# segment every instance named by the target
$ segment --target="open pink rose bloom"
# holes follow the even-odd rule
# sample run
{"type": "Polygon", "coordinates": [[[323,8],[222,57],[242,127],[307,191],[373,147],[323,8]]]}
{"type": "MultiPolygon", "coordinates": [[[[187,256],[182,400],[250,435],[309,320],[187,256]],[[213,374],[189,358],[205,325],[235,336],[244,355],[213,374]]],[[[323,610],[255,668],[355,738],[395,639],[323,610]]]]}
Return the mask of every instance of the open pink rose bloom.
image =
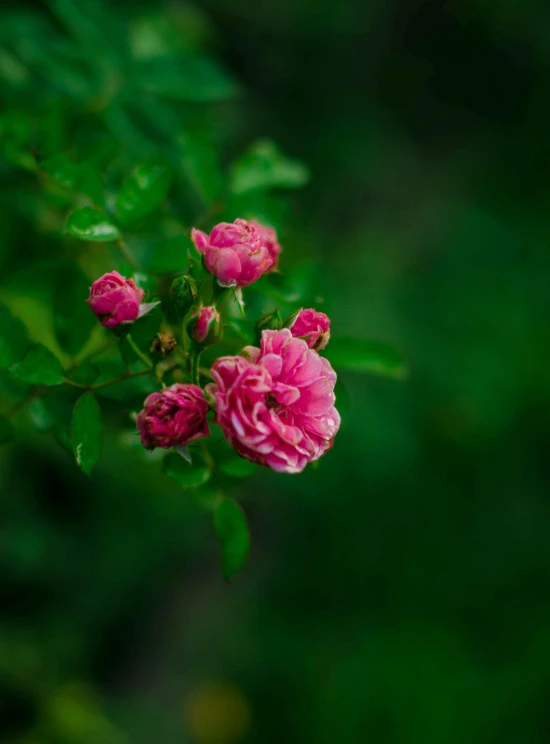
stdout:
{"type": "Polygon", "coordinates": [[[334,406],[336,374],[328,361],[308,346],[304,340],[294,338],[289,329],[278,330],[263,330],[261,338],[261,348],[245,347],[246,358],[240,356],[222,357],[214,362],[211,371],[215,383],[207,385],[207,395],[215,401],[216,419],[230,444],[245,458],[279,472],[300,473],[308,463],[321,457],[331,446],[340,424],[340,417],[334,406]]]}
{"type": "Polygon", "coordinates": [[[204,259],[207,270],[217,278],[219,284],[224,287],[244,287],[254,282],[273,265],[273,260],[260,233],[255,226],[243,219],[238,219],[233,223],[227,223],[223,222],[215,226],[209,235],[199,230],[193,228],[191,236],[199,252],[204,254],[204,259]]]}
{"type": "Polygon", "coordinates": [[[112,328],[121,324],[135,321],[138,316],[142,299],[144,295],[144,291],[136,286],[132,279],[125,278],[116,271],[113,271],[104,275],[95,281],[91,288],[89,297],[86,302],[104,327],[112,328]]]}
{"type": "Polygon", "coordinates": [[[137,417],[137,427],[140,432],[143,446],[147,449],[151,450],[157,447],[165,448],[182,447],[200,438],[209,436],[209,429],[206,417],[208,410],[208,405],[203,396],[202,390],[196,385],[176,383],[170,387],[163,389],[148,396],[144,402],[144,408],[137,417]]]}

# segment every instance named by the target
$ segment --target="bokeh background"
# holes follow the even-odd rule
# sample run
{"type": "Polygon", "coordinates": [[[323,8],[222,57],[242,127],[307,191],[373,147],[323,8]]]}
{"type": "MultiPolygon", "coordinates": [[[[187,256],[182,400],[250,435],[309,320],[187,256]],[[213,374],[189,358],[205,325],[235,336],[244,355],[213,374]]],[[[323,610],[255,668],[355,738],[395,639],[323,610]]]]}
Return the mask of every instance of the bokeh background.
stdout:
{"type": "MultiPolygon", "coordinates": [[[[278,219],[284,250],[283,270],[291,271],[295,257],[306,257],[320,267],[324,305],[331,315],[334,333],[388,341],[403,353],[410,371],[404,383],[344,372],[343,429],[321,467],[291,478],[263,471],[233,491],[249,515],[253,544],[247,567],[230,585],[222,581],[210,516],[111,433],[103,459],[89,481],[50,435],[36,434],[25,409],[16,414],[17,439],[0,450],[0,598],[0,741],[4,744],[240,744],[417,744],[544,744],[550,730],[550,562],[548,324],[550,161],[548,110],[550,6],[543,0],[443,1],[401,0],[207,0],[195,3],[60,3],[3,3],[0,13],[0,74],[4,101],[28,117],[48,89],[51,149],[66,147],[76,120],[98,115],[103,104],[88,101],[82,68],[56,56],[57,33],[88,45],[89,64],[109,82],[117,32],[143,52],[161,36],[214,60],[241,91],[231,102],[166,104],[164,125],[134,129],[135,117],[112,112],[107,126],[135,152],[169,138],[181,124],[213,128],[225,163],[259,137],[272,137],[286,153],[306,163],[312,175],[307,187],[282,200],[278,219]],[[70,11],[78,5],[94,20],[79,28],[70,11]]],[[[25,319],[34,338],[49,338],[41,325],[49,304],[39,285],[47,281],[49,252],[62,243],[41,203],[36,179],[14,157],[4,125],[4,157],[0,171],[0,299],[25,319]]]]}

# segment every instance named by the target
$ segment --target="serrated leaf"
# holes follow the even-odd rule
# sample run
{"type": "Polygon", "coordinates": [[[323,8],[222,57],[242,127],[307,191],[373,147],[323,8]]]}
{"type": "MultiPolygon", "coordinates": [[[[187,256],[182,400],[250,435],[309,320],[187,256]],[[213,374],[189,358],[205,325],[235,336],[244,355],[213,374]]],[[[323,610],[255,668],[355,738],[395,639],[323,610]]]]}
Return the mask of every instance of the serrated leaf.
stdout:
{"type": "Polygon", "coordinates": [[[370,341],[347,337],[332,337],[331,341],[326,350],[326,354],[334,369],[362,373],[369,373],[398,380],[405,378],[407,373],[407,368],[400,354],[392,347],[384,343],[376,341],[370,341]]]}
{"type": "Polygon", "coordinates": [[[90,475],[93,468],[97,463],[101,455],[103,444],[103,425],[100,407],[93,393],[86,393],[77,400],[73,413],[71,431],[71,439],[72,447],[77,463],[86,475],[90,475]]]}
{"type": "Polygon", "coordinates": [[[87,342],[92,331],[97,323],[96,319],[85,302],[89,292],[90,283],[75,266],[68,266],[59,269],[56,274],[53,299],[53,319],[56,338],[61,348],[71,356],[75,357],[87,342]]]}
{"type": "Polygon", "coordinates": [[[167,167],[156,165],[142,165],[135,169],[122,186],[117,198],[116,211],[119,221],[124,225],[129,225],[140,220],[157,207],[165,198],[170,188],[171,180],[171,173],[167,167]]]}
{"type": "Polygon", "coordinates": [[[187,266],[187,252],[189,245],[189,236],[180,235],[169,238],[155,247],[148,261],[148,270],[154,273],[185,273],[187,266]]]}
{"type": "Polygon", "coordinates": [[[68,219],[66,229],[68,233],[82,240],[89,241],[106,242],[116,240],[121,236],[116,225],[98,211],[89,207],[84,207],[71,213],[68,219]]]}
{"type": "Polygon", "coordinates": [[[229,476],[238,478],[251,476],[258,471],[258,466],[255,464],[245,459],[238,456],[236,456],[220,463],[219,470],[223,473],[229,476]]]}
{"type": "Polygon", "coordinates": [[[9,419],[2,415],[0,415],[0,445],[11,440],[13,438],[14,430],[13,425],[9,419]]]}
{"type": "Polygon", "coordinates": [[[274,142],[270,140],[259,140],[237,161],[232,166],[230,176],[230,189],[233,194],[241,194],[258,189],[283,188],[299,188],[309,181],[309,173],[307,169],[302,163],[288,158],[282,154],[274,142]]]}
{"type": "Polygon", "coordinates": [[[42,385],[51,386],[63,383],[64,372],[61,364],[57,357],[47,348],[41,344],[34,344],[29,350],[22,360],[10,368],[12,375],[18,379],[32,385],[42,385]]]}
{"type": "Polygon", "coordinates": [[[0,369],[6,369],[21,359],[29,347],[29,342],[27,330],[23,322],[19,319],[14,317],[8,308],[0,303],[0,369]]]}
{"type": "Polygon", "coordinates": [[[194,458],[193,464],[189,464],[180,454],[173,452],[167,455],[163,462],[163,469],[165,474],[170,478],[185,488],[195,488],[204,484],[210,479],[211,473],[210,469],[198,458],[194,458]]]}
{"type": "Polygon", "coordinates": [[[224,497],[219,502],[214,513],[214,527],[221,544],[223,576],[228,580],[244,567],[250,548],[250,536],[246,517],[240,506],[234,500],[224,497]]]}

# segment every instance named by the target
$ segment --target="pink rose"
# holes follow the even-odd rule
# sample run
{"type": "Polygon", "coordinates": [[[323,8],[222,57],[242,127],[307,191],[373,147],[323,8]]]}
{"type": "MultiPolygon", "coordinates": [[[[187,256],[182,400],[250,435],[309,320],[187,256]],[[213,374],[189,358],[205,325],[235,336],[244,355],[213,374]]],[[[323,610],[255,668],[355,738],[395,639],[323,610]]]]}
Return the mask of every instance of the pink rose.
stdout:
{"type": "Polygon", "coordinates": [[[143,409],[137,417],[137,427],[141,435],[141,442],[145,448],[151,450],[158,446],[167,449],[173,447],[182,447],[200,438],[209,436],[209,429],[206,417],[208,410],[208,405],[203,396],[202,390],[197,385],[176,383],[172,386],[150,395],[146,398],[143,409]]]}
{"type": "Polygon", "coordinates": [[[272,228],[264,225],[252,219],[249,224],[255,227],[263,240],[265,245],[272,260],[272,264],[268,271],[269,274],[277,269],[278,261],[282,249],[278,241],[276,231],[272,228]]]}
{"type": "Polygon", "coordinates": [[[208,345],[217,342],[221,335],[221,321],[220,314],[214,306],[207,306],[193,312],[188,327],[191,338],[199,344],[208,345]]]}
{"type": "Polygon", "coordinates": [[[132,279],[128,279],[122,276],[117,271],[113,271],[104,275],[93,283],[90,291],[90,295],[86,302],[104,327],[112,328],[121,324],[135,321],[138,316],[141,302],[145,292],[136,286],[132,279]]]}
{"type": "Polygon", "coordinates": [[[204,254],[205,265],[208,271],[217,277],[219,285],[225,287],[230,287],[234,286],[243,287],[255,282],[272,265],[273,261],[265,244],[260,234],[256,228],[242,219],[238,219],[233,223],[221,223],[215,226],[209,237],[206,233],[193,228],[191,236],[199,252],[204,254]]]}
{"type": "Polygon", "coordinates": [[[321,357],[302,340],[293,337],[289,329],[277,330],[263,330],[261,340],[261,348],[245,347],[246,358],[237,356],[220,358],[214,362],[211,370],[215,382],[207,386],[207,393],[216,403],[216,419],[230,444],[245,458],[280,472],[300,473],[308,463],[321,457],[331,446],[340,424],[340,416],[334,407],[336,374],[327,360],[321,357]]]}
{"type": "Polygon", "coordinates": [[[309,347],[318,351],[326,347],[330,338],[330,321],[327,315],[321,312],[318,312],[313,309],[301,309],[290,327],[291,332],[294,337],[304,338],[309,347]]]}

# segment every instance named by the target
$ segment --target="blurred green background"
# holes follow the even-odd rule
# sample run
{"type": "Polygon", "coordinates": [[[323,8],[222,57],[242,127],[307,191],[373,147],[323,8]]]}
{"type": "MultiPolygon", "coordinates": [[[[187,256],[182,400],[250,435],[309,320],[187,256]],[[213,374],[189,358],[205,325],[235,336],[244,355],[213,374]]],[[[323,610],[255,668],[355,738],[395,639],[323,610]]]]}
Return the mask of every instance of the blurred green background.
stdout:
{"type": "MultiPolygon", "coordinates": [[[[100,143],[123,142],[130,162],[171,147],[181,130],[211,134],[226,165],[259,137],[269,137],[311,170],[306,188],[261,205],[274,216],[283,246],[283,273],[305,258],[319,265],[319,308],[331,313],[333,338],[341,334],[385,340],[403,352],[411,372],[404,383],[343,373],[342,430],[320,468],[292,477],[263,471],[234,489],[249,517],[254,542],[247,567],[230,585],[222,581],[210,516],[135,450],[122,447],[113,424],[102,461],[89,481],[50,435],[38,434],[25,408],[16,415],[17,438],[0,450],[0,599],[0,741],[5,744],[141,744],[187,742],[201,744],[363,744],[543,744],[550,729],[550,562],[548,326],[550,159],[548,112],[550,6],[542,0],[467,1],[375,0],[207,0],[203,3],[3,3],[0,18],[1,127],[3,155],[0,171],[0,298],[27,323],[34,339],[49,342],[48,300],[64,237],[18,142],[22,122],[47,121],[44,154],[80,146],[77,134],[101,119],[100,143]],[[125,45],[135,57],[151,61],[145,94],[131,99],[132,82],[115,62],[125,45]],[[157,70],[155,44],[188,57],[191,73],[167,57],[157,70]]],[[[177,212],[181,221],[193,224],[198,206],[183,188],[177,212]]],[[[1,411],[13,400],[2,386],[1,411]]]]}

